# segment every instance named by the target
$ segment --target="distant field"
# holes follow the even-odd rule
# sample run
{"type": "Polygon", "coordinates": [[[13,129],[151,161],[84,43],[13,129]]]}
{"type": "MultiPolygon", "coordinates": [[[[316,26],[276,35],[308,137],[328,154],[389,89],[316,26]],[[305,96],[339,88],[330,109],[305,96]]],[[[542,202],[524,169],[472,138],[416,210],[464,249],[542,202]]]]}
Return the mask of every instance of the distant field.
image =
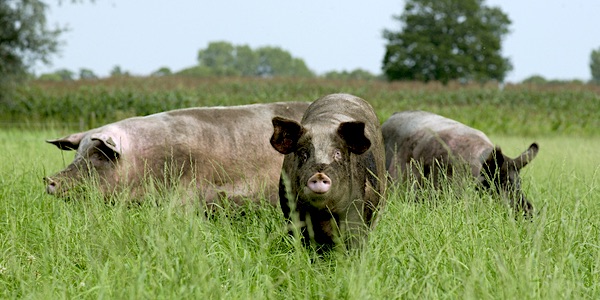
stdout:
{"type": "MultiPolygon", "coordinates": [[[[181,82],[180,86],[152,84],[134,80],[120,87],[118,82],[104,82],[94,86],[37,84],[29,90],[29,99],[42,98],[49,112],[37,112],[29,119],[13,116],[21,125],[0,130],[0,298],[58,299],[62,298],[157,299],[390,299],[399,298],[440,299],[600,299],[600,144],[597,91],[582,88],[537,90],[524,87],[507,87],[502,93],[492,88],[391,85],[325,82],[273,82],[273,94],[268,93],[268,83],[220,82],[181,82]],[[388,205],[364,252],[319,258],[287,236],[282,215],[277,209],[246,210],[244,216],[218,216],[209,220],[196,211],[179,207],[176,195],[155,198],[161,205],[144,204],[138,207],[105,204],[94,192],[79,201],[66,202],[45,194],[42,178],[61,169],[72,160],[73,155],[58,150],[43,140],[62,136],[80,126],[77,116],[90,111],[80,99],[90,99],[105,115],[98,113],[94,124],[133,114],[144,114],[161,110],[158,99],[166,99],[163,107],[249,103],[262,99],[309,100],[334,91],[352,92],[372,101],[382,119],[398,109],[421,108],[440,112],[491,133],[490,137],[511,157],[518,155],[534,140],[540,144],[539,156],[523,171],[523,188],[539,213],[532,221],[515,220],[508,209],[494,198],[471,189],[463,190],[428,191],[430,202],[416,204],[411,190],[393,189],[388,197],[388,205]],[[57,113],[73,104],[61,104],[59,99],[78,99],[81,111],[63,115],[57,113]],[[205,103],[194,99],[201,94],[206,94],[205,103]],[[118,106],[118,100],[134,104],[118,106]]],[[[83,127],[91,126],[89,118],[85,118],[83,127]]]]}
{"type": "Polygon", "coordinates": [[[600,85],[508,85],[501,91],[497,85],[469,85],[451,84],[445,87],[436,83],[391,83],[376,81],[340,81],[317,79],[196,79],[176,77],[161,78],[127,78],[53,83],[49,82],[34,82],[21,88],[17,97],[0,109],[0,126],[47,127],[48,123],[55,124],[60,128],[87,129],[134,115],[145,115],[171,109],[198,106],[229,105],[263,102],[288,101],[312,101],[326,94],[341,92],[354,94],[367,100],[372,104],[382,122],[395,111],[415,109],[429,110],[463,122],[492,134],[522,135],[559,134],[595,135],[600,127],[600,85]]]}

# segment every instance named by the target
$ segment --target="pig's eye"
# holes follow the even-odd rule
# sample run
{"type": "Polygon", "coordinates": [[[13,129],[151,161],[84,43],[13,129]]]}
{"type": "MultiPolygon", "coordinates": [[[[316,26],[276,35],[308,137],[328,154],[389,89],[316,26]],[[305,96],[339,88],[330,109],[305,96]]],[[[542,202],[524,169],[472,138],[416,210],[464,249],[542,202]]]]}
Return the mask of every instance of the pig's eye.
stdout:
{"type": "Polygon", "coordinates": [[[106,157],[103,153],[100,152],[97,152],[92,155],[92,158],[95,160],[103,161],[108,159],[106,157]]]}
{"type": "Polygon", "coordinates": [[[342,155],[341,150],[337,149],[335,149],[333,155],[334,160],[338,160],[338,161],[342,159],[342,155]]]}
{"type": "Polygon", "coordinates": [[[91,154],[92,161],[93,160],[99,162],[105,162],[110,161],[109,157],[103,152],[102,151],[98,151],[91,154]]]}
{"type": "Polygon", "coordinates": [[[300,158],[302,162],[305,162],[308,158],[308,152],[304,150],[300,150],[298,153],[298,157],[300,158]]]}

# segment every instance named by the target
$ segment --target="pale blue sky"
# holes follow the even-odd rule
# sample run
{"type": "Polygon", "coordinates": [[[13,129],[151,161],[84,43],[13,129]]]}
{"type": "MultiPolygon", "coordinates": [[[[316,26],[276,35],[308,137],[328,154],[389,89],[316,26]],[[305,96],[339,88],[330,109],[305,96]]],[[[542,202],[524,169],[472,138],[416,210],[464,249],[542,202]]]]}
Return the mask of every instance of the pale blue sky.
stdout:
{"type": "MultiPolygon", "coordinates": [[[[349,70],[361,68],[379,75],[386,42],[382,36],[383,29],[399,30],[400,23],[392,19],[392,15],[400,15],[403,10],[404,1],[315,0],[293,1],[259,0],[250,1],[228,0],[211,1],[191,0],[99,0],[74,5],[69,1],[47,0],[50,5],[49,23],[69,27],[70,31],[61,36],[64,43],[61,54],[54,57],[52,65],[35,67],[36,74],[64,68],[77,72],[81,68],[88,68],[101,76],[107,76],[115,64],[134,74],[147,75],[165,65],[175,71],[196,64],[196,56],[199,49],[206,48],[209,42],[222,40],[237,45],[247,44],[254,48],[262,46],[277,46],[304,60],[310,69],[320,74],[333,70],[349,70]]],[[[500,7],[512,19],[511,32],[503,42],[503,54],[511,59],[514,69],[507,76],[506,81],[516,82],[536,74],[552,79],[590,79],[589,59],[592,50],[600,48],[600,0],[486,0],[487,5],[500,7]]]]}

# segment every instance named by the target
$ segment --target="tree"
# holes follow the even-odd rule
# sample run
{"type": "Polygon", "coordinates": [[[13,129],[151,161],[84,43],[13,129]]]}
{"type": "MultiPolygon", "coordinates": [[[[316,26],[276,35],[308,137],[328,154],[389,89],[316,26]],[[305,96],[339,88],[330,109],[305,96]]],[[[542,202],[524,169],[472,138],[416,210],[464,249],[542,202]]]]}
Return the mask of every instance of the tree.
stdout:
{"type": "Polygon", "coordinates": [[[42,80],[53,81],[70,81],[74,79],[74,72],[71,71],[67,69],[60,69],[58,70],[57,70],[52,73],[43,74],[38,77],[38,79],[42,80]]]}
{"type": "Polygon", "coordinates": [[[600,48],[596,49],[598,50],[593,50],[591,53],[591,59],[590,66],[592,77],[592,82],[596,83],[600,83],[600,48]]]}
{"type": "Polygon", "coordinates": [[[544,84],[548,83],[548,79],[547,81],[543,76],[539,75],[533,75],[523,80],[522,83],[527,84],[544,84]]]}
{"type": "Polygon", "coordinates": [[[14,84],[25,77],[29,68],[36,62],[48,63],[51,55],[57,52],[58,48],[58,36],[63,30],[58,28],[52,29],[47,28],[45,13],[47,8],[46,4],[38,0],[2,0],[0,3],[0,102],[4,102],[11,89],[14,84]]]}
{"type": "Polygon", "coordinates": [[[54,72],[56,73],[54,74],[58,74],[61,78],[63,81],[67,81],[74,80],[74,72],[71,71],[67,69],[60,69],[54,72]]]}
{"type": "Polygon", "coordinates": [[[503,81],[508,71],[512,69],[509,59],[501,56],[501,40],[509,31],[510,19],[498,8],[485,6],[482,0],[407,0],[402,15],[393,17],[404,25],[399,33],[384,29],[384,38],[388,40],[382,68],[388,80],[416,80],[423,81],[438,80],[444,83],[457,79],[469,81],[474,80],[480,81],[493,80],[503,81]]]}
{"type": "Polygon", "coordinates": [[[323,77],[330,79],[349,80],[347,79],[354,80],[372,80],[377,79],[377,76],[369,72],[369,71],[358,68],[349,72],[345,70],[340,72],[338,71],[330,71],[324,74],[323,77]]]}
{"type": "Polygon", "coordinates": [[[129,72],[125,71],[123,71],[121,67],[117,65],[116,65],[111,69],[110,73],[110,77],[117,77],[130,76],[129,72]]]}
{"type": "Polygon", "coordinates": [[[246,76],[256,76],[257,70],[259,66],[259,58],[256,52],[252,50],[249,46],[245,45],[235,46],[234,55],[235,59],[233,64],[233,68],[237,70],[239,75],[246,76]]]}
{"type": "Polygon", "coordinates": [[[199,50],[198,55],[198,59],[199,65],[211,69],[214,75],[221,76],[239,75],[239,72],[235,68],[235,47],[228,42],[220,41],[218,42],[211,42],[206,49],[199,50]]]}
{"type": "Polygon", "coordinates": [[[206,49],[199,50],[198,55],[198,66],[184,70],[179,73],[191,75],[196,74],[203,74],[207,73],[218,76],[259,76],[266,77],[289,76],[306,76],[311,77],[315,75],[307,67],[303,60],[293,57],[289,52],[277,47],[262,47],[255,50],[246,45],[236,46],[224,41],[211,42],[206,49]]]}
{"type": "Polygon", "coordinates": [[[211,69],[208,69],[210,68],[203,66],[197,65],[187,68],[183,69],[175,73],[177,75],[193,77],[208,77],[215,76],[211,74],[211,69]]]}
{"type": "Polygon", "coordinates": [[[159,69],[151,73],[151,76],[156,77],[168,76],[172,74],[172,72],[170,68],[166,67],[160,67],[159,69]]]}
{"type": "Polygon", "coordinates": [[[91,80],[98,79],[98,77],[92,70],[85,68],[81,68],[79,74],[79,79],[84,80],[91,80]]]}
{"type": "Polygon", "coordinates": [[[257,71],[257,75],[263,77],[311,77],[315,75],[308,68],[302,59],[292,57],[290,53],[278,47],[271,47],[267,46],[257,49],[259,60],[257,71]]]}

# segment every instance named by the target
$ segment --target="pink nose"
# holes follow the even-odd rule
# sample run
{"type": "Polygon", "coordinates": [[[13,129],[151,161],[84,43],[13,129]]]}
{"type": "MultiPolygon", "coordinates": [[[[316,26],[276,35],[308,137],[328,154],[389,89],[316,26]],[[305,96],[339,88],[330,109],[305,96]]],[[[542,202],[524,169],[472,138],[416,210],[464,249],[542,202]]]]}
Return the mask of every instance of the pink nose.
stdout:
{"type": "Polygon", "coordinates": [[[315,193],[319,194],[323,194],[327,192],[328,192],[331,186],[331,179],[326,175],[322,173],[317,173],[312,176],[309,179],[307,183],[308,188],[315,193]]]}
{"type": "Polygon", "coordinates": [[[44,177],[44,181],[47,183],[46,192],[51,195],[54,195],[56,192],[56,188],[57,190],[58,183],[51,178],[49,177],[44,177]]]}

